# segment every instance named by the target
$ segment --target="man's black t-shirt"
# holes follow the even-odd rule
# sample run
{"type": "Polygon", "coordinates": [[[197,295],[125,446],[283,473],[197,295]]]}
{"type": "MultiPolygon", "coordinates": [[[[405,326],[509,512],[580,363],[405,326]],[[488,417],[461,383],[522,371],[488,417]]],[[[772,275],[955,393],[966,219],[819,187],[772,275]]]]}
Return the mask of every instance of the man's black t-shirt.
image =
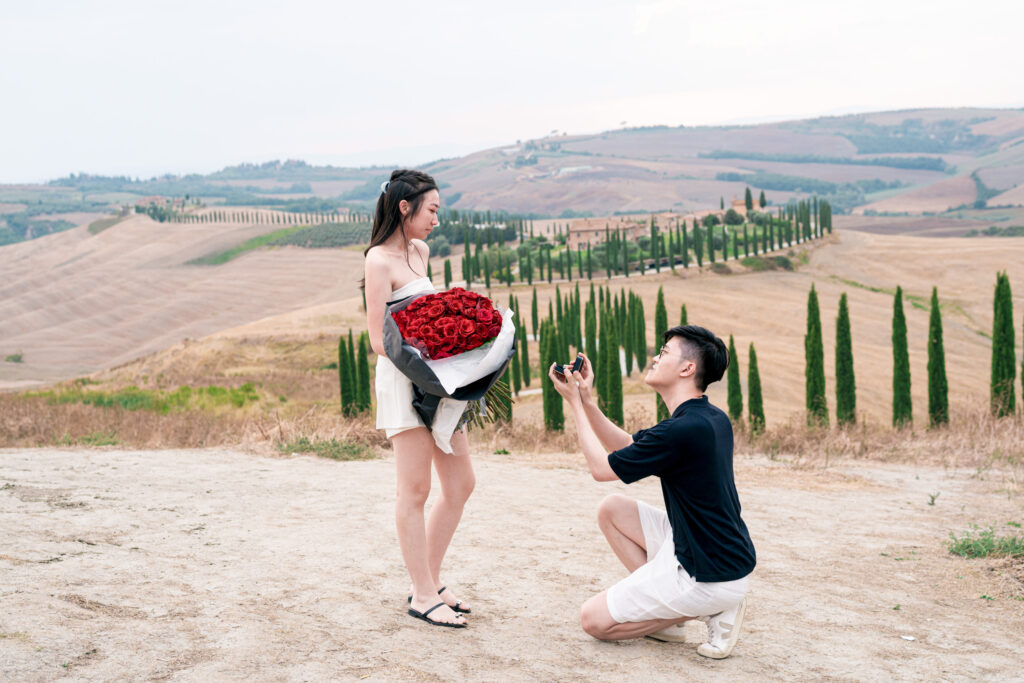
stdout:
{"type": "Polygon", "coordinates": [[[672,528],[676,555],[683,568],[699,582],[719,582],[740,579],[752,571],[756,562],[755,550],[740,514],[740,505],[733,477],[733,430],[728,416],[704,397],[684,401],[669,418],[650,428],[633,434],[633,444],[609,454],[608,461],[615,474],[627,484],[652,475],[660,477],[668,517],[672,528]]]}

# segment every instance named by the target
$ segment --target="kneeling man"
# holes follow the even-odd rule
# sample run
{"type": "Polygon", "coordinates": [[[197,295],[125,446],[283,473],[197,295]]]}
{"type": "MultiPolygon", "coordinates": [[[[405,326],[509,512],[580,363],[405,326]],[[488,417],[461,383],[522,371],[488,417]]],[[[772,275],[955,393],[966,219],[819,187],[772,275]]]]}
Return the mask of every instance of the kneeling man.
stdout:
{"type": "Polygon", "coordinates": [[[733,473],[733,431],[728,415],[708,402],[703,390],[723,376],[729,361],[726,345],[709,330],[689,324],[668,329],[663,345],[644,379],[664,400],[672,416],[654,426],[629,435],[600,412],[593,393],[594,373],[587,358],[579,371],[561,376],[552,365],[548,375],[575,415],[580,446],[596,481],[621,480],[628,484],[653,475],[660,478],[666,512],[622,495],[609,495],[598,508],[598,523],[614,552],[632,574],[589,600],[581,608],[581,625],[587,633],[601,640],[624,640],[650,635],[656,639],[682,641],[682,623],[691,619],[706,617],[710,641],[697,648],[700,655],[718,659],[727,657],[735,645],[743,616],[749,576],[755,565],[755,551],[742,518],[733,473]]]}

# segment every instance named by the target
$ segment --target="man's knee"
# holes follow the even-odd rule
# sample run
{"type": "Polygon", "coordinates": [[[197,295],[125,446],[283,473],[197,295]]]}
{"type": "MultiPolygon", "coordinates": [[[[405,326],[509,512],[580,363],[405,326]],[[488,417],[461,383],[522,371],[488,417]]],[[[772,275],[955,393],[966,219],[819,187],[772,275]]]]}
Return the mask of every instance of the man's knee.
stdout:
{"type": "Polygon", "coordinates": [[[590,600],[582,606],[580,614],[580,621],[581,627],[585,633],[597,639],[605,639],[606,631],[605,632],[606,625],[601,617],[598,610],[594,609],[590,600]]]}
{"type": "Polygon", "coordinates": [[[600,526],[604,526],[608,524],[614,524],[616,520],[620,519],[631,512],[636,513],[637,508],[636,501],[626,496],[619,494],[610,494],[604,498],[598,506],[597,517],[600,526]]]}

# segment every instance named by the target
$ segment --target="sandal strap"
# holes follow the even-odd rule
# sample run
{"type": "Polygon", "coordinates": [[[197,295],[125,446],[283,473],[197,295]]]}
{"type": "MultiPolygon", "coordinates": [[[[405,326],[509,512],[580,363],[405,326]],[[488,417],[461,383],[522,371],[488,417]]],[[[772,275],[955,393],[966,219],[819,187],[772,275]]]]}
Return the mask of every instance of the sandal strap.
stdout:
{"type": "Polygon", "coordinates": [[[433,611],[438,608],[447,604],[443,601],[421,613],[425,618],[433,611]]]}
{"type": "Polygon", "coordinates": [[[444,592],[447,588],[448,587],[444,586],[436,592],[439,595],[444,592]]]}

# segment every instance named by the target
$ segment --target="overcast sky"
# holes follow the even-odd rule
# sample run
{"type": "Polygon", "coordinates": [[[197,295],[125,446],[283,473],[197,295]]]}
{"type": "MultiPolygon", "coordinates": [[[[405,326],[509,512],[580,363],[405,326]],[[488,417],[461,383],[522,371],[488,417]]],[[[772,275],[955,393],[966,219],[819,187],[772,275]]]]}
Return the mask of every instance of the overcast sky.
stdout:
{"type": "Polygon", "coordinates": [[[1024,107],[1024,52],[1020,46],[1024,2],[1006,0],[948,1],[862,0],[854,4],[812,0],[658,0],[651,2],[519,0],[505,3],[473,2],[223,1],[222,0],[3,2],[0,18],[0,182],[36,182],[75,172],[147,176],[171,172],[207,172],[244,161],[298,158],[314,163],[411,165],[559,131],[587,133],[629,125],[746,123],[829,114],[929,106],[1024,107]]]}

